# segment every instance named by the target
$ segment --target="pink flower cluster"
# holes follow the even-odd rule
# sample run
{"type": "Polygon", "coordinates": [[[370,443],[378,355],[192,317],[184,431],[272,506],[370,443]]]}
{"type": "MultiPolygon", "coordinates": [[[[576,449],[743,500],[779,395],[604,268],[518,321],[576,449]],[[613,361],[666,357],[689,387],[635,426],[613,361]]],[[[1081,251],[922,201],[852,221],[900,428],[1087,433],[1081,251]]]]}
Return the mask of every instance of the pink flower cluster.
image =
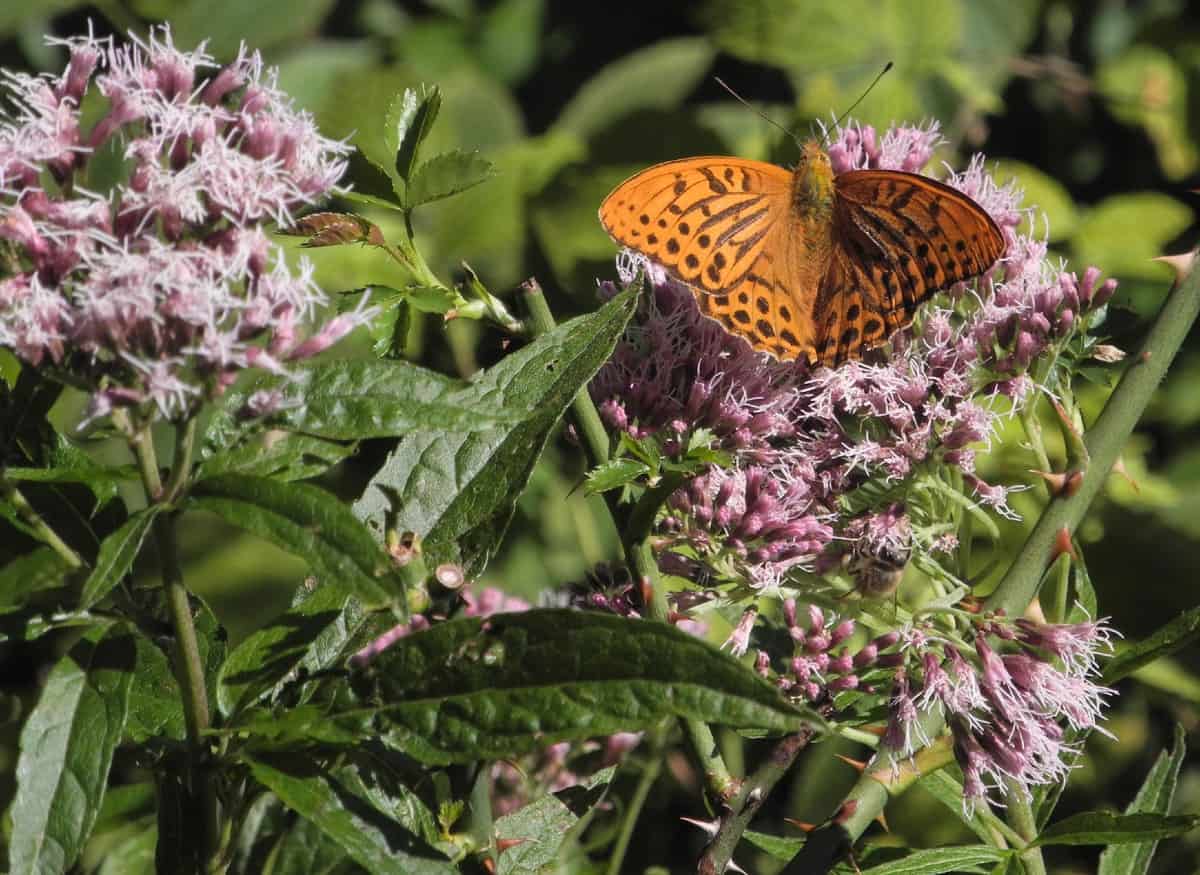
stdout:
{"type": "MultiPolygon", "coordinates": [[[[798,620],[796,600],[788,598],[783,603],[783,620],[793,647],[791,653],[782,656],[786,668],[776,673],[771,666],[772,655],[763,650],[756,651],[756,670],[763,676],[773,680],[781,690],[815,707],[831,712],[836,694],[852,690],[872,691],[873,687],[862,680],[866,673],[900,665],[906,657],[895,649],[902,636],[894,630],[875,637],[853,651],[845,645],[857,629],[855,621],[849,618],[841,619],[814,605],[807,607],[807,628],[798,620]]],[[[739,627],[734,633],[744,636],[732,644],[733,651],[745,650],[750,630],[739,627]]]]}
{"type": "MultiPolygon", "coordinates": [[[[673,496],[663,524],[668,548],[686,543],[720,577],[739,577],[762,589],[784,583],[794,567],[807,567],[846,523],[839,500],[865,483],[898,484],[937,465],[959,469],[974,501],[1008,515],[1007,488],[980,480],[975,471],[975,452],[991,438],[999,418],[1027,401],[1036,388],[1028,368],[1035,359],[1063,346],[1113,294],[1115,281],[1099,282],[1099,271],[1090,267],[1081,280],[1048,263],[1045,243],[1017,230],[1024,213],[1019,190],[993,180],[978,155],[965,170],[944,180],[975,199],[995,220],[1008,240],[1007,254],[980,279],[948,289],[949,304],[925,307],[914,326],[892,336],[890,357],[880,362],[856,361],[808,372],[802,366],[770,360],[699,313],[690,290],[666,277],[661,268],[627,252],[618,259],[618,271],[626,283],[642,270],[651,284],[640,314],[590,388],[604,421],[635,438],[655,437],[668,455],[687,447],[689,435],[702,428],[714,434],[718,446],[734,455],[734,470],[707,472],[673,496]]],[[[919,128],[897,127],[880,137],[868,126],[837,129],[829,152],[835,173],[866,167],[917,172],[928,162],[940,138],[935,124],[919,128]]],[[[612,284],[602,284],[602,295],[612,294],[612,284]]]]}
{"type": "Polygon", "coordinates": [[[189,416],[201,401],[221,394],[246,367],[285,372],[288,364],[323,351],[370,315],[362,310],[328,320],[305,336],[303,325],[321,317],[327,302],[304,259],[290,268],[280,247],[267,238],[264,222],[289,226],[294,212],[331,193],[345,169],[349,146],[321,137],[308,113],[296,110],[258,54],[242,51],[230,65],[219,68],[202,46],[190,52],[176,48],[165,26],[125,45],[88,36],[58,42],[70,51],[67,67],[59,77],[4,72],[2,85],[13,111],[0,121],[0,341],[25,361],[92,390],[89,418],[103,417],[116,406],[137,407],[174,420],[189,416]],[[100,151],[123,163],[120,178],[105,195],[87,189],[100,151]],[[102,97],[100,118],[89,125],[80,104],[92,88],[102,97]]]}
{"type": "Polygon", "coordinates": [[[910,648],[908,662],[896,670],[889,707],[889,723],[883,739],[898,756],[908,756],[926,742],[918,722],[920,714],[932,710],[944,715],[953,733],[955,755],[964,773],[964,805],[968,808],[1011,782],[1026,792],[1032,786],[1062,782],[1070,769],[1064,758],[1074,751],[1061,724],[1083,732],[1097,727],[1106,698],[1114,692],[1094,682],[1097,653],[1109,648],[1112,631],[1103,621],[1068,624],[1045,624],[1022,619],[1013,623],[998,615],[976,624],[973,653],[933,634],[921,634],[920,646],[910,648]],[[996,638],[1000,652],[987,639],[996,638]]]}

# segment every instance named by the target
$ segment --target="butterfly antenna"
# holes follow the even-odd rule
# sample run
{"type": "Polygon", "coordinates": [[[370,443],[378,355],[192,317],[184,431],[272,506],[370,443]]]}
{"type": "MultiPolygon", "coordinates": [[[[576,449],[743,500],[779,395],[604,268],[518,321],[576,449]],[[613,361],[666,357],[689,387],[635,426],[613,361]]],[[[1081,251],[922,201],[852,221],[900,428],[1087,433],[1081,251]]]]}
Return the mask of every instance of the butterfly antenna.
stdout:
{"type": "Polygon", "coordinates": [[[747,101],[742,97],[730,86],[720,78],[713,76],[716,82],[736,99],[764,120],[784,133],[794,141],[798,146],[802,147],[802,144],[792,131],[784,127],[747,101]]]}
{"type": "MultiPolygon", "coordinates": [[[[832,128],[836,129],[848,116],[863,100],[870,92],[880,80],[893,66],[893,62],[889,61],[864,91],[842,115],[835,120],[832,128]]],[[[828,146],[828,133],[826,133],[826,143],[828,146]]]]}

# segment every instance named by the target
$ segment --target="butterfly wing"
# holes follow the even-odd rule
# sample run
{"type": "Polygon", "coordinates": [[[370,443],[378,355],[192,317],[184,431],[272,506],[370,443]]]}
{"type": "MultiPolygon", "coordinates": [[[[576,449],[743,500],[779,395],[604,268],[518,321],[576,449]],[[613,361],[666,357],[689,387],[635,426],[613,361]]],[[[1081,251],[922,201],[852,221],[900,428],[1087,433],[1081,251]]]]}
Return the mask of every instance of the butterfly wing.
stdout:
{"type": "Polygon", "coordinates": [[[897,171],[865,170],[847,172],[836,177],[833,217],[833,249],[813,307],[817,355],[823,363],[832,364],[861,356],[865,350],[884,341],[893,331],[910,323],[919,304],[941,289],[984,273],[1003,254],[1006,245],[1003,233],[983,208],[961,192],[927,177],[897,171]]]}
{"type": "Polygon", "coordinates": [[[796,242],[788,223],[792,173],[772,164],[729,157],[701,157],[663,163],[644,170],[619,185],[600,206],[600,221],[616,243],[638,251],[662,266],[671,276],[695,289],[701,311],[758,348],[784,358],[796,358],[812,348],[812,333],[798,307],[787,305],[795,291],[787,279],[796,242]]]}

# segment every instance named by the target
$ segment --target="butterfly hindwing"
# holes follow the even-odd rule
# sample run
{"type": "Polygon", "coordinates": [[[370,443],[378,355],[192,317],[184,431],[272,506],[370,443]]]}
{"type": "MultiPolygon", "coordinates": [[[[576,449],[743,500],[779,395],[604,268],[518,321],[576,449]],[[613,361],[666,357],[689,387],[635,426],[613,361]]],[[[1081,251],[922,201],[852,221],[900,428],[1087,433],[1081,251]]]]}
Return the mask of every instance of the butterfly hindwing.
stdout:
{"type": "MultiPolygon", "coordinates": [[[[814,357],[814,338],[807,308],[795,293],[796,272],[790,259],[794,252],[794,240],[769,240],[738,284],[718,294],[701,294],[696,296],[701,312],[719,322],[729,331],[743,337],[756,349],[767,352],[780,359],[813,361],[814,357]]],[[[771,232],[781,235],[787,232],[787,227],[781,226],[771,232]]]]}
{"type": "Polygon", "coordinates": [[[664,267],[672,276],[703,292],[719,295],[733,290],[753,271],[775,225],[786,217],[791,174],[779,167],[762,162],[723,157],[701,157],[663,163],[636,174],[616,188],[600,206],[600,220],[608,232],[620,244],[639,251],[664,267]]]}
{"type": "Polygon", "coordinates": [[[814,319],[817,325],[817,353],[822,362],[831,364],[861,355],[864,350],[885,340],[893,331],[910,323],[918,306],[940,289],[983,273],[1004,253],[1005,241],[1000,229],[984,210],[960,192],[927,177],[897,171],[865,170],[847,172],[837,177],[833,216],[833,251],[814,306],[814,319]]]}

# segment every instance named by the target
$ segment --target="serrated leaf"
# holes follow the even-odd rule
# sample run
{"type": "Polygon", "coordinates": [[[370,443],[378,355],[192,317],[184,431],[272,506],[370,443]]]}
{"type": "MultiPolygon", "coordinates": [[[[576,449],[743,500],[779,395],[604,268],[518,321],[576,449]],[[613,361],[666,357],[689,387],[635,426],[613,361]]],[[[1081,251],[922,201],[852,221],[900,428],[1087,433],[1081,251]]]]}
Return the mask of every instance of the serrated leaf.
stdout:
{"type": "Polygon", "coordinates": [[[1142,813],[1130,814],[1118,814],[1107,812],[1086,812],[1071,816],[1043,829],[1032,845],[1083,845],[1102,844],[1109,845],[1132,842],[1143,843],[1184,834],[1200,824],[1200,815],[1183,815],[1175,816],[1142,813]]]}
{"type": "Polygon", "coordinates": [[[35,875],[64,872],[76,862],[100,810],[114,751],[122,736],[134,666],[134,641],[122,627],[114,624],[89,631],[51,670],[41,694],[21,733],[16,771],[17,790],[11,809],[12,830],[9,845],[10,870],[35,875]]]}
{"type": "Polygon", "coordinates": [[[989,846],[978,845],[972,846],[924,849],[915,851],[900,859],[862,870],[862,875],[941,875],[945,873],[970,872],[985,872],[986,868],[1011,856],[1013,852],[989,846]]]}
{"type": "Polygon", "coordinates": [[[485,182],[497,172],[495,166],[476,152],[453,151],[435,156],[421,165],[412,176],[407,187],[405,203],[410,208],[446,198],[485,182]]]}
{"type": "Polygon", "coordinates": [[[79,603],[80,609],[87,610],[107,595],[129,571],[140,552],[145,538],[158,515],[165,507],[155,504],[134,513],[114,532],[106,537],[101,544],[94,569],[83,585],[79,603]]]}
{"type": "Polygon", "coordinates": [[[377,196],[355,191],[349,191],[339,194],[340,198],[368,206],[377,207],[394,211],[404,211],[404,206],[400,202],[387,199],[377,196]]]}
{"type": "Polygon", "coordinates": [[[331,494],[314,486],[239,475],[223,475],[196,483],[184,504],[185,509],[212,512],[233,525],[265,539],[306,560],[318,578],[344,587],[370,606],[385,605],[401,595],[401,585],[388,558],[366,528],[331,494]]]}
{"type": "Polygon", "coordinates": [[[588,473],[587,478],[586,491],[588,495],[596,494],[627,485],[650,473],[651,469],[644,463],[635,459],[622,458],[611,460],[601,464],[588,473]]]}
{"type": "MultiPolygon", "coordinates": [[[[1135,797],[1125,811],[1127,815],[1145,813],[1165,815],[1170,811],[1180,771],[1186,752],[1186,733],[1181,725],[1175,724],[1173,750],[1161,752],[1135,797]]],[[[1098,875],[1145,875],[1156,850],[1157,841],[1109,846],[1101,854],[1098,875]]]]}
{"type": "Polygon", "coordinates": [[[330,581],[312,591],[264,628],[259,629],[239,644],[221,667],[218,689],[218,702],[222,713],[228,716],[278,689],[292,675],[301,669],[313,672],[330,666],[366,618],[361,607],[337,581],[330,581]]]}
{"type": "Polygon", "coordinates": [[[46,464],[42,467],[29,467],[11,466],[5,469],[6,479],[17,482],[62,483],[77,483],[86,487],[95,498],[97,509],[117,497],[120,484],[137,478],[136,470],[129,466],[107,467],[96,462],[83,452],[56,435],[59,443],[47,453],[46,464]]]}
{"type": "Polygon", "coordinates": [[[376,875],[452,875],[458,870],[443,856],[386,816],[350,792],[332,776],[309,763],[248,758],[247,762],[254,778],[273,792],[289,807],[314,824],[341,846],[352,859],[376,875]]]}
{"type": "Polygon", "coordinates": [[[61,555],[48,546],[42,545],[10,561],[0,569],[0,611],[6,611],[19,606],[33,593],[61,586],[73,568],[61,555]]]}
{"type": "Polygon", "coordinates": [[[650,728],[667,716],[684,716],[719,724],[784,731],[820,723],[812,712],[790,705],[771,684],[725,653],[668,625],[596,613],[565,610],[538,610],[451,621],[402,638],[377,658],[371,674],[383,703],[377,714],[382,726],[390,726],[389,740],[424,763],[444,763],[507,757],[558,741],[650,728]]]}
{"type": "Polygon", "coordinates": [[[699,83],[713,62],[715,51],[709,40],[696,36],[662,41],[627,54],[604,68],[581,86],[555,123],[553,130],[587,138],[595,135],[636,111],[650,109],[669,109],[678,106],[699,83]]]}
{"type": "Polygon", "coordinates": [[[364,711],[332,713],[327,705],[309,703],[280,709],[250,708],[223,729],[238,737],[243,749],[257,753],[308,750],[314,747],[351,749],[372,733],[371,715],[364,711]]]}
{"type": "Polygon", "coordinates": [[[346,850],[337,842],[327,835],[312,821],[302,818],[295,821],[279,839],[271,853],[271,875],[337,875],[345,872],[348,862],[346,850]]]}
{"type": "Polygon", "coordinates": [[[129,696],[129,704],[125,729],[125,742],[142,745],[151,739],[169,739],[181,742],[185,737],[186,730],[178,680],[164,651],[146,637],[139,635],[135,637],[136,651],[136,669],[129,696]]]}
{"type": "Polygon", "coordinates": [[[281,427],[325,438],[342,440],[400,436],[417,430],[438,429],[465,431],[515,421],[516,415],[508,411],[477,406],[463,391],[463,383],[422,368],[406,361],[354,360],[335,360],[297,369],[289,381],[281,385],[286,409],[275,419],[281,427]]]}
{"type": "Polygon", "coordinates": [[[516,839],[520,842],[506,849],[499,857],[497,875],[516,875],[539,872],[556,858],[564,836],[577,821],[577,817],[554,795],[548,794],[495,821],[493,832],[498,839],[516,839]]]}
{"type": "Polygon", "coordinates": [[[385,143],[394,152],[394,165],[386,171],[407,185],[416,166],[420,147],[430,130],[441,107],[442,98],[440,90],[435,86],[428,88],[422,86],[421,91],[406,89],[393,100],[386,117],[385,143]]]}
{"type": "Polygon", "coordinates": [[[254,440],[247,441],[233,449],[212,455],[198,466],[195,477],[203,479],[234,472],[260,477],[269,477],[283,481],[304,480],[320,475],[355,452],[356,448],[354,444],[336,442],[316,437],[272,429],[261,431],[254,440]]]}
{"type": "Polygon", "coordinates": [[[1200,634],[1200,607],[1195,607],[1186,611],[1143,640],[1121,651],[1105,666],[1102,676],[1104,684],[1111,685],[1158,658],[1167,656],[1194,642],[1200,634]]]}
{"type": "Polygon", "coordinates": [[[469,386],[446,397],[447,403],[478,411],[498,411],[517,418],[509,424],[451,430],[424,430],[404,437],[354,506],[354,514],[380,533],[386,525],[422,535],[424,552],[431,565],[446,562],[462,563],[469,578],[480,572],[501,540],[519,496],[551,432],[568,405],[609,356],[636,306],[636,294],[626,291],[595,312],[563,324],[479,375],[469,386]]]}

